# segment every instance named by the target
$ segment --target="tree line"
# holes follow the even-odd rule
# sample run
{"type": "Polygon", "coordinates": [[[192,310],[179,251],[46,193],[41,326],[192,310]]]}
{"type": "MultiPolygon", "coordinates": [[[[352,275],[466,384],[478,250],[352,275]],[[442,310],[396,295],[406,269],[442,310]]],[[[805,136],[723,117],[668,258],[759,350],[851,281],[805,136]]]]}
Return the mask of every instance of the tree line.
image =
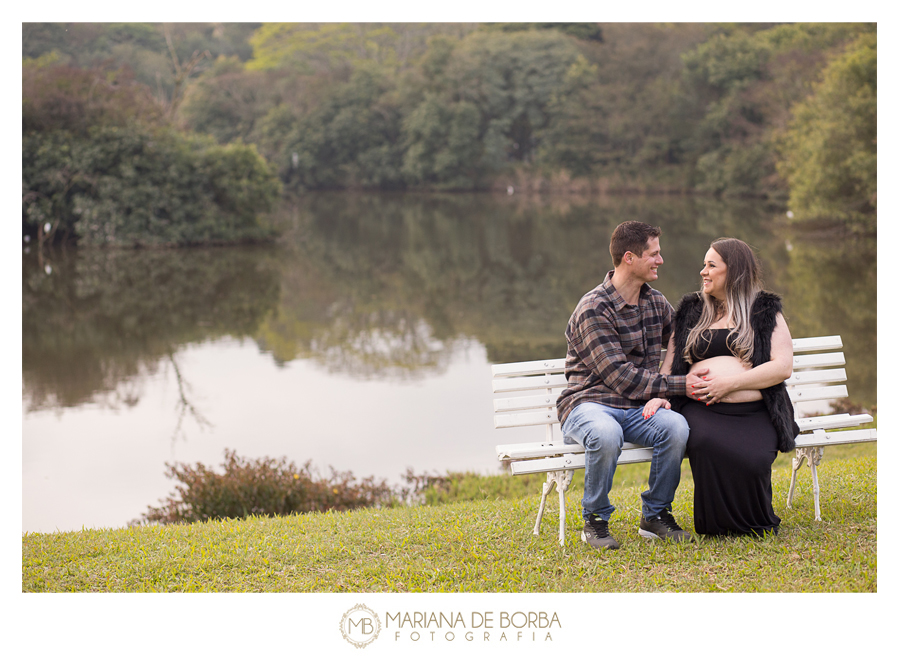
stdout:
{"type": "Polygon", "coordinates": [[[795,217],[873,218],[876,208],[876,104],[877,40],[875,24],[640,24],[534,23],[481,24],[23,24],[23,229],[41,237],[47,226],[96,243],[140,240],[183,243],[262,235],[259,215],[282,194],[329,189],[408,190],[644,191],[768,197],[786,205],[795,217]]]}

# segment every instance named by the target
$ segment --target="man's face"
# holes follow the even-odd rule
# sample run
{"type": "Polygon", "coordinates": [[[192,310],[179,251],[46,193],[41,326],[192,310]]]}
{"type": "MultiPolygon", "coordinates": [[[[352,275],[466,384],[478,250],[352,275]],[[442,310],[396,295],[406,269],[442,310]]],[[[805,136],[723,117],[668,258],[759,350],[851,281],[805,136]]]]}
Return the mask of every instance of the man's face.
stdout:
{"type": "Polygon", "coordinates": [[[639,256],[627,251],[626,257],[631,259],[631,265],[632,273],[643,282],[650,283],[658,278],[657,268],[664,262],[660,251],[659,238],[653,237],[648,240],[646,250],[639,256]]]}

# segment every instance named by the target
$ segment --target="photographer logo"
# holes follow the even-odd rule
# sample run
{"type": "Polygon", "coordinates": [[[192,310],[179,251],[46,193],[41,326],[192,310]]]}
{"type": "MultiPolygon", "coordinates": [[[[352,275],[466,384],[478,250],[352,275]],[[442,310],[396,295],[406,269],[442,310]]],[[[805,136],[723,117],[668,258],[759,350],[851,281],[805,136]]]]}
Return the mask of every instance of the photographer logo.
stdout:
{"type": "Polygon", "coordinates": [[[344,614],[340,623],[340,628],[344,639],[358,648],[363,648],[375,640],[382,628],[380,619],[377,614],[365,605],[358,604],[344,614]]]}

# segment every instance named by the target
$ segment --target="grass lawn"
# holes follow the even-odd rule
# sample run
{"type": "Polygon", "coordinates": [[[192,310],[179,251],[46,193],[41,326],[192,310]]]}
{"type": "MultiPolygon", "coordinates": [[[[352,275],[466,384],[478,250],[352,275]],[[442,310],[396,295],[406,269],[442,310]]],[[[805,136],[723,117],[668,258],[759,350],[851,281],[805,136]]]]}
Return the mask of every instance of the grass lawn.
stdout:
{"type": "MultiPolygon", "coordinates": [[[[701,540],[684,546],[645,541],[637,535],[641,492],[649,464],[620,467],[612,497],[618,509],[609,526],[622,545],[620,551],[599,553],[580,542],[580,477],[567,493],[567,544],[557,545],[557,493],[550,495],[540,536],[531,534],[539,499],[536,483],[532,493],[496,494],[515,478],[509,476],[473,477],[466,487],[472,499],[422,506],[188,524],[46,534],[24,534],[22,541],[22,591],[33,592],[726,592],[877,592],[876,448],[875,444],[829,448],[819,471],[823,521],[815,522],[809,468],[803,465],[792,511],[785,504],[790,478],[790,456],[780,456],[773,470],[774,506],[783,523],[779,535],[762,539],[701,540]]],[[[692,530],[692,481],[686,460],[685,473],[674,504],[674,515],[687,530],[692,530]]]]}

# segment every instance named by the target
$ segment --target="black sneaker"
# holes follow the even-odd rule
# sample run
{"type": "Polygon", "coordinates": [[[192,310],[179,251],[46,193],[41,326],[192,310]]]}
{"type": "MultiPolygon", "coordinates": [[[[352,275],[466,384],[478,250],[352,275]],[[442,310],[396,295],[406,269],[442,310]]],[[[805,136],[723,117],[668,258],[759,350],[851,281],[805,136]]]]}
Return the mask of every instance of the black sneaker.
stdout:
{"type": "Polygon", "coordinates": [[[642,516],[640,523],[639,535],[649,539],[661,539],[678,542],[691,541],[691,534],[681,529],[669,510],[664,510],[658,515],[649,519],[642,516]]]}
{"type": "Polygon", "coordinates": [[[620,545],[609,533],[608,528],[608,522],[597,516],[591,516],[585,523],[583,530],[581,534],[581,539],[592,547],[598,550],[614,550],[619,549],[620,545]]]}

